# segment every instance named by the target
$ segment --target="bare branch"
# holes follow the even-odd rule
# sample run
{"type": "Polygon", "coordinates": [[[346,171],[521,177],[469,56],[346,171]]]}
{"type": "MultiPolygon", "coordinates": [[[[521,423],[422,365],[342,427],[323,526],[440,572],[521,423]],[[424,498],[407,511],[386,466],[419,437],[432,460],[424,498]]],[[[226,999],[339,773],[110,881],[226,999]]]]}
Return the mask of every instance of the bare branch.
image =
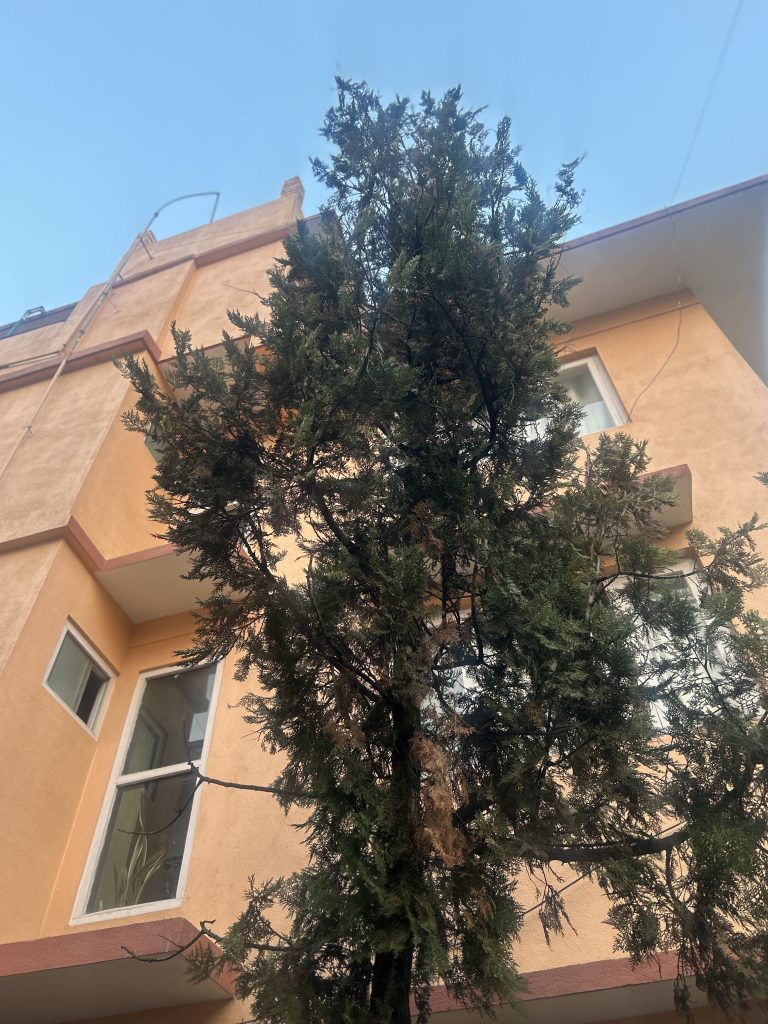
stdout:
{"type": "Polygon", "coordinates": [[[152,836],[157,835],[165,831],[178,821],[185,812],[191,803],[200,785],[203,780],[197,779],[192,791],[173,817],[164,825],[157,829],[151,830],[143,830],[133,831],[120,828],[118,831],[133,836],[152,836]]]}
{"type": "MultiPolygon", "coordinates": [[[[126,946],[120,946],[131,958],[146,963],[159,963],[169,961],[181,956],[202,939],[206,938],[216,943],[222,943],[222,937],[211,931],[208,926],[214,924],[214,920],[208,921],[203,920],[198,931],[187,943],[179,944],[174,941],[163,936],[159,937],[177,948],[169,953],[140,955],[126,946]]],[[[256,943],[248,945],[250,950],[258,952],[287,952],[288,946],[274,946],[256,943]]]]}
{"type": "Polygon", "coordinates": [[[268,793],[280,797],[286,797],[298,800],[311,800],[317,798],[311,792],[294,790],[278,787],[234,782],[203,775],[193,762],[188,762],[189,766],[196,778],[198,784],[206,783],[224,788],[255,792],[268,793]]]}
{"type": "Polygon", "coordinates": [[[195,784],[190,794],[176,813],[168,822],[159,828],[152,830],[137,830],[117,829],[122,833],[133,836],[143,836],[147,837],[158,835],[170,828],[181,818],[191,803],[202,784],[210,784],[224,788],[267,793],[280,797],[285,797],[298,800],[304,799],[309,800],[315,799],[313,793],[272,786],[232,782],[203,775],[195,763],[189,760],[188,765],[195,778],[195,784]]]}
{"type": "Polygon", "coordinates": [[[125,946],[120,947],[133,959],[147,963],[154,963],[165,962],[177,958],[192,947],[202,938],[208,938],[216,942],[220,942],[222,938],[209,930],[208,926],[214,924],[214,920],[207,921],[203,920],[196,935],[186,943],[182,945],[163,936],[159,937],[175,946],[176,950],[163,954],[153,954],[145,955],[139,954],[125,946]]]}

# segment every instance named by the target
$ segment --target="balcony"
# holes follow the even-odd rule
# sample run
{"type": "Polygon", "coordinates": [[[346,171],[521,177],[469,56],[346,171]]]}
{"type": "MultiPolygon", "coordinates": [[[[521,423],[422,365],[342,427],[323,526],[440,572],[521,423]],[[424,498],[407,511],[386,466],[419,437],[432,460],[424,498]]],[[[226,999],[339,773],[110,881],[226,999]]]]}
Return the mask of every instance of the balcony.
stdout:
{"type": "MultiPolygon", "coordinates": [[[[183,917],[66,934],[0,946],[0,1023],[5,1024],[58,1024],[158,1008],[230,1000],[234,994],[234,975],[226,973],[194,985],[189,982],[184,957],[178,954],[179,948],[193,942],[199,930],[183,917]],[[155,963],[141,962],[133,954],[161,958],[155,963]]],[[[198,941],[212,945],[207,938],[198,941]]]]}

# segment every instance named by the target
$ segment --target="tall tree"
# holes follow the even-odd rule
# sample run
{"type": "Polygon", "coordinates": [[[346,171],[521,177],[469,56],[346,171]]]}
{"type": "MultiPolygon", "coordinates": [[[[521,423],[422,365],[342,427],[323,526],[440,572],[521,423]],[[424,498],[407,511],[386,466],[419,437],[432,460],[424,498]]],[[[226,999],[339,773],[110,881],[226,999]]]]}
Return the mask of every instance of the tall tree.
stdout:
{"type": "MultiPolygon", "coordinates": [[[[743,594],[766,579],[752,539],[756,521],[712,539],[692,532],[697,590],[681,593],[670,567],[678,556],[660,547],[659,515],[672,500],[663,478],[647,475],[646,447],[621,434],[603,437],[591,453],[579,447],[580,412],[558,381],[556,339],[566,328],[551,315],[571,285],[558,276],[558,246],[575,219],[574,164],[562,168],[549,206],[519,162],[506,118],[491,137],[458,92],[385,104],[363,85],[338,81],[338,103],[324,123],[334,154],[313,169],[333,193],[319,232],[300,224],[270,276],[265,316],[228,314],[240,337],[225,335],[223,358],[209,358],[176,329],[175,398],[161,390],[146,367],[130,359],[125,368],[140,397],[128,424],[163,441],[152,508],[168,539],[192,554],[193,577],[213,581],[190,659],[215,659],[238,651],[243,680],[256,670],[257,688],[245,698],[248,719],[286,763],[273,788],[284,806],[304,808],[308,865],[291,877],[253,886],[244,913],[221,941],[257,1019],[274,1024],[406,1024],[412,996],[424,1022],[436,978],[467,1004],[488,1009],[520,988],[513,952],[522,921],[514,880],[526,868],[543,881],[542,924],[561,929],[564,910],[550,866],[568,864],[592,875],[612,902],[611,918],[624,949],[639,959],[665,947],[679,949],[681,978],[691,972],[715,1002],[726,1006],[762,985],[768,930],[765,673],[768,654],[766,623],[744,608],[743,594]],[[302,569],[285,556],[284,545],[299,546],[302,569]]],[[[199,972],[218,966],[202,957],[199,972]]]]}

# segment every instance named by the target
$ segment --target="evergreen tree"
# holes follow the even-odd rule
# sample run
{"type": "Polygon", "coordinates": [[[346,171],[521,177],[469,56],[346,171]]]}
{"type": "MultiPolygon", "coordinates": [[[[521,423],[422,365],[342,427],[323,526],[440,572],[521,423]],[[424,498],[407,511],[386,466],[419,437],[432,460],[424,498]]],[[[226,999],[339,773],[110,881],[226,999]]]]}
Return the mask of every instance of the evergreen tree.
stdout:
{"type": "Polygon", "coordinates": [[[638,960],[662,949],[680,950],[678,1002],[687,1005],[684,975],[692,973],[713,1001],[725,1007],[761,990],[768,937],[766,623],[744,607],[743,595],[766,579],[752,539],[756,520],[712,539],[692,531],[695,590],[681,591],[671,567],[679,556],[661,547],[660,513],[672,501],[665,479],[647,474],[646,448],[619,432],[585,453],[579,443],[580,412],[558,382],[555,338],[567,329],[551,315],[572,284],[558,277],[558,246],[575,219],[574,164],[562,168],[549,206],[517,159],[506,118],[491,137],[458,92],[386,105],[363,85],[339,81],[338,103],[324,123],[334,154],[313,171],[333,192],[319,232],[300,223],[271,274],[265,316],[229,313],[236,335],[224,335],[224,357],[210,359],[176,328],[176,398],[165,394],[144,365],[129,359],[125,368],[140,398],[129,425],[163,441],[151,506],[168,539],[193,556],[192,577],[213,582],[190,659],[216,659],[237,651],[243,680],[255,669],[258,687],[245,698],[248,719],[286,763],[273,788],[284,806],[303,808],[309,863],[296,875],[252,887],[243,915],[222,939],[223,961],[198,956],[198,973],[234,963],[256,1019],[273,1024],[406,1024],[414,997],[420,1021],[428,1020],[430,987],[440,979],[464,1003],[489,1010],[520,988],[513,952],[523,910],[515,896],[515,878],[527,868],[543,879],[542,924],[560,930],[564,912],[555,873],[562,864],[590,874],[607,894],[620,946],[638,960]]]}

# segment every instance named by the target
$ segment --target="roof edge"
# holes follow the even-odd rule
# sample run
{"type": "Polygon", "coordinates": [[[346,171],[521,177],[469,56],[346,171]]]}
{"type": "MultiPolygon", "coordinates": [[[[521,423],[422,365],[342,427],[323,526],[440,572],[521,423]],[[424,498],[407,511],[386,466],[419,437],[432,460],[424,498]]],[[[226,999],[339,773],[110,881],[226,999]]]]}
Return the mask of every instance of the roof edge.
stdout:
{"type": "Polygon", "coordinates": [[[668,217],[677,215],[732,195],[768,184],[768,173],[682,202],[599,230],[563,243],[562,249],[564,253],[647,225],[668,217]]]}

